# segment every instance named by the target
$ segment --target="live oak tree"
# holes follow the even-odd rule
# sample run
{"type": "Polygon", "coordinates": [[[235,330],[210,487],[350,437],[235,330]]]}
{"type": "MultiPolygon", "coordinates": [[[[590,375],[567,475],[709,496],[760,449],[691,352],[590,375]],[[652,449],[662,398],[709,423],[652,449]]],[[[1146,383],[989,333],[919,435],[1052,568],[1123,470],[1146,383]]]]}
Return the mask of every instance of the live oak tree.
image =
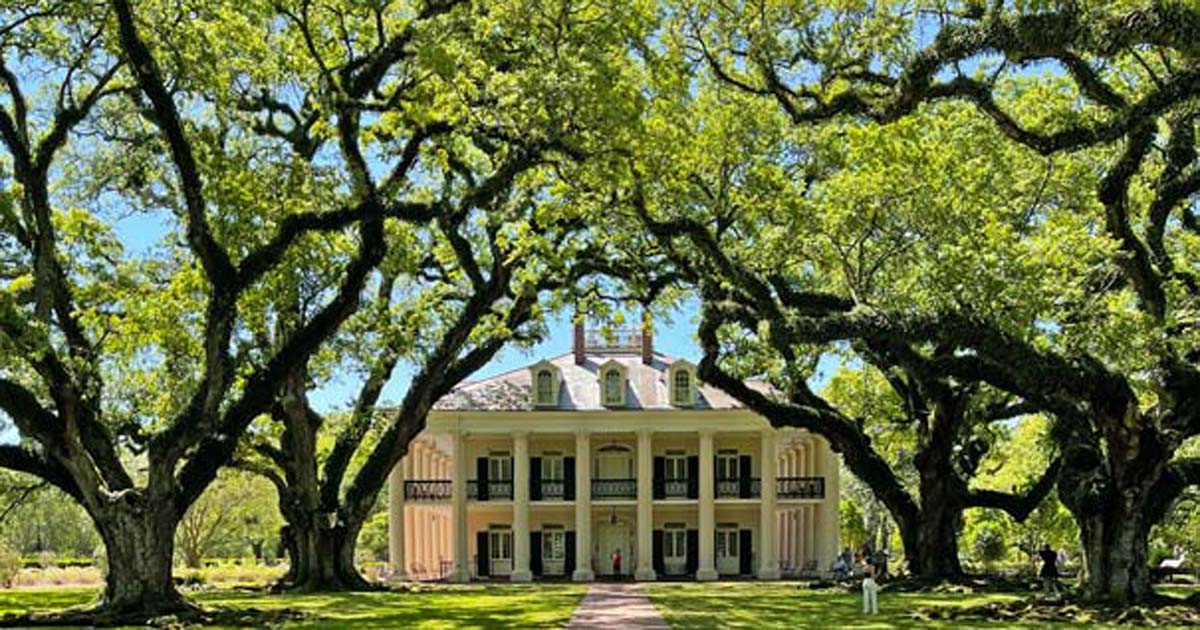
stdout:
{"type": "Polygon", "coordinates": [[[1078,182],[1094,196],[1096,251],[1111,248],[1109,269],[1093,274],[1085,287],[1060,287],[1060,313],[1012,326],[1012,320],[965,303],[874,313],[857,304],[840,306],[803,296],[794,305],[805,317],[791,327],[798,342],[871,336],[941,345],[952,351],[935,362],[937,371],[954,378],[982,380],[1054,415],[1057,440],[1065,455],[1058,494],[1079,522],[1084,558],[1082,584],[1086,597],[1124,603],[1151,596],[1146,542],[1151,526],[1161,521],[1185,488],[1200,481],[1200,461],[1173,457],[1183,440],[1200,432],[1200,329],[1196,315],[1200,291],[1196,275],[1200,222],[1194,205],[1200,186],[1196,141],[1199,12],[1191,3],[1140,1],[985,2],[979,1],[903,3],[693,3],[682,9],[695,53],[718,81],[773,104],[796,126],[851,120],[899,125],[942,101],[967,103],[1012,143],[1046,156],[1099,158],[1098,179],[1078,182]]]}
{"type": "Polygon", "coordinates": [[[0,466],[41,477],[83,505],[105,542],[108,572],[99,620],[112,622],[192,610],[171,584],[173,544],[177,523],[231,458],[246,427],[271,407],[295,366],[303,364],[356,311],[362,292],[381,281],[374,271],[387,252],[386,231],[399,224],[423,225],[440,215],[436,195],[422,174],[423,148],[458,93],[427,78],[450,69],[437,41],[456,3],[372,4],[370,31],[340,34],[350,60],[336,68],[291,64],[292,54],[316,44],[288,26],[287,15],[333,11],[325,27],[337,30],[339,7],[310,3],[212,2],[197,4],[30,1],[9,3],[0,14],[0,75],[5,101],[0,113],[4,184],[0,207],[0,408],[19,429],[22,443],[0,445],[0,466]],[[305,319],[275,348],[258,348],[249,332],[257,320],[286,316],[264,308],[280,274],[295,273],[298,263],[322,280],[305,319]],[[165,228],[163,244],[146,251],[128,251],[117,225],[124,216],[153,217],[165,228]],[[320,152],[279,137],[298,130],[329,139],[320,152]],[[295,257],[297,251],[319,252],[329,243],[343,244],[336,256],[295,257]],[[403,64],[415,64],[411,81],[390,82],[403,64]],[[247,119],[247,109],[270,115],[247,119]]]}
{"type": "MultiPolygon", "coordinates": [[[[287,526],[284,539],[292,564],[278,588],[313,591],[373,588],[355,568],[355,544],[392,469],[400,462],[438,399],[494,357],[506,344],[530,342],[541,333],[543,311],[586,285],[585,278],[603,269],[608,255],[590,239],[583,209],[602,201],[587,191],[603,146],[597,140],[619,137],[640,102],[625,60],[627,41],[644,38],[650,20],[646,5],[557,2],[512,2],[460,8],[431,53],[440,65],[431,72],[416,59],[407,60],[376,89],[394,96],[397,108],[406,89],[454,92],[436,118],[428,122],[430,164],[422,171],[441,211],[430,225],[396,238],[412,245],[387,257],[366,305],[324,353],[292,366],[271,409],[271,423],[250,437],[238,465],[266,476],[276,485],[287,526]],[[309,394],[337,372],[355,374],[360,384],[346,417],[336,422],[313,408],[309,394]],[[398,407],[380,409],[380,399],[398,364],[412,365],[415,372],[398,407]]],[[[357,63],[354,46],[373,46],[375,17],[314,11],[284,15],[294,41],[303,41],[292,63],[339,70],[357,63]],[[346,43],[342,30],[363,35],[346,43]]],[[[308,318],[302,278],[277,293],[281,309],[295,316],[269,321],[259,335],[266,347],[290,336],[290,329],[308,318]]],[[[292,122],[282,129],[271,127],[280,106],[259,102],[259,127],[317,155],[326,140],[294,122],[307,114],[283,109],[292,122]]],[[[392,121],[385,119],[375,133],[394,136],[392,121]]],[[[304,94],[301,103],[319,100],[304,94]]]]}
{"type": "MultiPolygon", "coordinates": [[[[1016,494],[970,487],[986,445],[979,437],[988,425],[1038,408],[974,376],[945,374],[938,366],[956,348],[924,340],[838,330],[817,337],[790,330],[794,320],[866,307],[907,312],[922,307],[971,305],[1028,325],[1053,306],[1055,282],[1088,271],[1101,257],[1081,251],[1087,240],[1056,241],[1058,232],[1085,227],[1086,221],[1044,208],[1087,206],[1089,197],[1072,192],[1076,177],[1087,174],[1086,165],[1055,166],[1006,142],[963,107],[943,109],[887,129],[845,123],[793,128],[770,101],[746,95],[718,78],[687,85],[686,107],[665,106],[647,124],[656,133],[634,166],[630,205],[664,246],[663,264],[675,265],[702,294],[702,377],[734,395],[778,426],[801,426],[824,436],[890,511],[900,530],[911,571],[930,578],[961,573],[956,551],[963,511],[975,507],[999,508],[1021,520],[1035,508],[1056,480],[1057,463],[1016,494]],[[912,493],[879,449],[862,417],[851,415],[814,392],[807,381],[821,353],[841,348],[879,371],[899,402],[890,421],[912,432],[918,481],[912,493]],[[744,386],[742,377],[765,374],[782,394],[777,398],[744,386]],[[1031,161],[1039,166],[1035,176],[1021,169],[1031,161]]],[[[684,44],[678,64],[694,55],[684,44]]]]}

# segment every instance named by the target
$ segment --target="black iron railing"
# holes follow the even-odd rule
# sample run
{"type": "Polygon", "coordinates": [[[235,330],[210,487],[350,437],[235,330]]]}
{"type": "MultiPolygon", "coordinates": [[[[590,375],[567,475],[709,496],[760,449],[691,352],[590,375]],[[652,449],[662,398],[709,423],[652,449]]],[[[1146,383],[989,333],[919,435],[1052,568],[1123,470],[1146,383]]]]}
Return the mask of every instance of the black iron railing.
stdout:
{"type": "Polygon", "coordinates": [[[782,477],[777,479],[777,497],[783,499],[823,499],[825,495],[825,479],[821,477],[782,477]]]}
{"type": "Polygon", "coordinates": [[[691,484],[689,480],[685,479],[673,479],[657,480],[661,485],[659,495],[667,499],[677,499],[688,498],[690,495],[689,488],[691,484]]]}
{"type": "Polygon", "coordinates": [[[740,477],[735,478],[720,478],[716,480],[715,494],[716,498],[758,498],[761,494],[761,482],[760,478],[740,477]]]}
{"type": "Polygon", "coordinates": [[[496,500],[511,500],[513,497],[513,481],[489,481],[483,484],[475,480],[469,480],[467,487],[467,492],[468,498],[481,501],[496,500]],[[480,485],[485,485],[484,492],[480,492],[480,485]]]}
{"type": "Polygon", "coordinates": [[[603,479],[592,481],[592,500],[617,499],[635,499],[637,496],[637,486],[636,479],[603,479]]]}
{"type": "Polygon", "coordinates": [[[540,498],[543,500],[562,500],[565,496],[565,480],[549,480],[543,479],[536,482],[540,485],[540,498]]]}
{"type": "Polygon", "coordinates": [[[452,496],[452,488],[453,484],[451,480],[407,480],[405,484],[405,499],[412,501],[437,501],[450,500],[452,496]]]}

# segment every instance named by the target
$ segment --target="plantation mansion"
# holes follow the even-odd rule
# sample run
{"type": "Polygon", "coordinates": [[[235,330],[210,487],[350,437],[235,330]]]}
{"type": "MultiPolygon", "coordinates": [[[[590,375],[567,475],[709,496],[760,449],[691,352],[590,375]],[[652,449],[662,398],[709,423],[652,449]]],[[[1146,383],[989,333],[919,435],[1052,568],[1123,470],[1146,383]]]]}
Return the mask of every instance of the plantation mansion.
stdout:
{"type": "Polygon", "coordinates": [[[778,430],[722,392],[698,382],[694,364],[654,352],[650,328],[599,335],[576,324],[572,353],[493,377],[460,385],[440,401],[402,463],[391,473],[389,497],[389,545],[393,575],[417,579],[505,579],[518,582],[544,578],[591,580],[599,576],[626,576],[641,580],[753,575],[764,580],[828,565],[838,550],[839,461],[822,439],[801,430],[778,430]]]}

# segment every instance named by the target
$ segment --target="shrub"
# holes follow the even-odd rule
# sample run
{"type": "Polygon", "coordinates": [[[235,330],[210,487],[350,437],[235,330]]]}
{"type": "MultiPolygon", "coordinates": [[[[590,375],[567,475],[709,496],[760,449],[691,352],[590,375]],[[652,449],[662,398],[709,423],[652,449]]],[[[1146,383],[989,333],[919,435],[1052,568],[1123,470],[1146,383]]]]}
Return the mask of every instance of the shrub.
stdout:
{"type": "Polygon", "coordinates": [[[979,531],[973,543],[973,555],[984,564],[985,568],[990,571],[993,565],[1006,556],[1007,548],[1003,535],[997,529],[989,527],[979,531]]]}
{"type": "Polygon", "coordinates": [[[7,588],[11,587],[21,568],[20,560],[19,556],[8,547],[6,543],[0,540],[0,587],[7,588]]]}

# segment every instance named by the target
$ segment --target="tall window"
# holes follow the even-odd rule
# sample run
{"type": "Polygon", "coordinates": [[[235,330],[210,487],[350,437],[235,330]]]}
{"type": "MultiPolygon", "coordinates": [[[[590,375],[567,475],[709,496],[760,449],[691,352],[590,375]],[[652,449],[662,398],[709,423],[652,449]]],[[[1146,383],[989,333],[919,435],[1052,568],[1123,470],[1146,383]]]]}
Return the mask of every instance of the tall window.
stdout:
{"type": "Polygon", "coordinates": [[[604,382],[604,397],[605,405],[613,406],[622,404],[623,400],[623,385],[620,372],[616,369],[610,369],[605,373],[604,382]]]}
{"type": "Polygon", "coordinates": [[[537,375],[537,381],[536,385],[537,395],[537,403],[541,405],[548,405],[554,403],[553,396],[553,375],[550,370],[540,370],[537,375]]]}
{"type": "Polygon", "coordinates": [[[673,399],[676,405],[688,405],[692,403],[691,388],[691,377],[689,372],[685,369],[679,369],[674,373],[673,394],[673,399]]]}

